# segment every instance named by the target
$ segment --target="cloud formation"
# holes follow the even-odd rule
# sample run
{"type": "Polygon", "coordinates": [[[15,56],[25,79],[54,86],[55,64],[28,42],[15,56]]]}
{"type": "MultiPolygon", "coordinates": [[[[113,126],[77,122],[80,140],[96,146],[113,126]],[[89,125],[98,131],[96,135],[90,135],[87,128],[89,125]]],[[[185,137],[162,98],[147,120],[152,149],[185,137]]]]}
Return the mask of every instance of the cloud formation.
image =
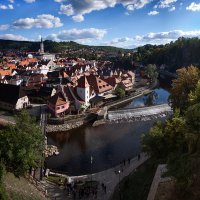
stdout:
{"type": "Polygon", "coordinates": [[[8,29],[9,27],[9,25],[7,24],[3,24],[5,25],[0,25],[0,31],[3,31],[8,29]]]}
{"type": "Polygon", "coordinates": [[[159,3],[154,6],[155,10],[157,8],[168,8],[172,6],[173,6],[174,3],[178,1],[176,0],[161,0],[158,2],[159,3]]]}
{"type": "Polygon", "coordinates": [[[167,10],[170,12],[172,12],[176,10],[176,8],[177,7],[173,6],[167,10]]]}
{"type": "Polygon", "coordinates": [[[113,45],[118,47],[122,47],[126,48],[136,46],[141,46],[147,44],[157,44],[155,45],[170,43],[168,42],[174,41],[180,37],[188,37],[186,38],[195,37],[200,37],[200,30],[191,31],[173,30],[172,31],[166,32],[158,32],[156,33],[152,32],[148,33],[145,35],[139,35],[132,37],[116,38],[111,41],[104,44],[105,45],[113,45]]]}
{"type": "Polygon", "coordinates": [[[158,11],[154,10],[155,11],[151,11],[147,14],[150,16],[157,15],[160,13],[158,11]]]}
{"type": "Polygon", "coordinates": [[[76,16],[82,16],[82,21],[84,20],[83,16],[86,14],[93,12],[91,11],[96,11],[104,9],[111,7],[115,7],[118,4],[120,4],[124,6],[127,10],[132,11],[134,10],[143,8],[146,4],[150,3],[153,0],[94,0],[90,1],[86,0],[67,0],[69,1],[61,0],[55,0],[55,2],[63,3],[60,7],[60,14],[64,14],[68,16],[73,16],[73,20],[74,18],[75,20],[79,17],[76,16]]]}
{"type": "Polygon", "coordinates": [[[9,40],[26,41],[28,40],[28,39],[20,35],[10,34],[2,34],[1,36],[0,34],[0,39],[9,40]]]}
{"type": "Polygon", "coordinates": [[[23,0],[27,3],[31,3],[35,2],[35,0],[23,0]]]}
{"type": "Polygon", "coordinates": [[[200,11],[200,3],[198,3],[192,2],[187,8],[186,6],[186,10],[193,11],[200,11]]]}
{"type": "Polygon", "coordinates": [[[43,15],[39,15],[35,18],[25,18],[19,19],[14,22],[13,23],[13,27],[16,28],[30,29],[33,28],[57,28],[63,26],[63,24],[61,22],[60,18],[54,16],[49,14],[41,14],[43,15]]]}
{"type": "Polygon", "coordinates": [[[13,5],[11,4],[6,5],[0,4],[0,9],[3,10],[10,10],[14,9],[13,5]]]}
{"type": "Polygon", "coordinates": [[[80,22],[84,21],[84,19],[83,15],[76,15],[71,18],[76,22],[80,22]]]}
{"type": "Polygon", "coordinates": [[[14,3],[14,0],[7,0],[11,3],[14,3]]]}
{"type": "Polygon", "coordinates": [[[107,31],[103,29],[89,28],[87,29],[75,29],[65,30],[60,32],[56,34],[52,34],[46,37],[46,39],[57,41],[77,41],[82,40],[80,41],[87,40],[87,41],[90,40],[102,39],[107,32],[107,31]]]}

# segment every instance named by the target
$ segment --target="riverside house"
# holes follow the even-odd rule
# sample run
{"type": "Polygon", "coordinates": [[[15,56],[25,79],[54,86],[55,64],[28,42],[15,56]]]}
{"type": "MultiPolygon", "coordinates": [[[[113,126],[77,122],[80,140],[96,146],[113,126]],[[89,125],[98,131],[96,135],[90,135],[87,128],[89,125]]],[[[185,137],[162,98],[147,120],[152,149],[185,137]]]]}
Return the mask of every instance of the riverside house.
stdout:
{"type": "Polygon", "coordinates": [[[47,101],[47,105],[49,110],[52,115],[52,116],[59,117],[64,116],[67,111],[68,111],[69,107],[69,103],[68,99],[67,99],[62,95],[63,94],[59,92],[59,93],[56,94],[47,101]]]}
{"type": "Polygon", "coordinates": [[[20,110],[29,106],[30,104],[29,100],[25,93],[21,87],[21,86],[12,85],[8,84],[0,84],[0,108],[6,110],[11,110],[9,111],[16,110],[20,110]]]}

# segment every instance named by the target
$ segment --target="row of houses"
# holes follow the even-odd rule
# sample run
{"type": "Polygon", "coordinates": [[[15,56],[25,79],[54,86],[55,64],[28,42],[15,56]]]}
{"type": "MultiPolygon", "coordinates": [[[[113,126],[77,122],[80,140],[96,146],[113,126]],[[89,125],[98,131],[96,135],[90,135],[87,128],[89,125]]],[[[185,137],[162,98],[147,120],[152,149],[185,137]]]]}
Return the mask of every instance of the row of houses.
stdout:
{"type": "Polygon", "coordinates": [[[80,58],[60,58],[56,59],[52,56],[53,59],[47,60],[35,58],[31,55],[25,58],[11,58],[7,57],[2,59],[3,61],[0,65],[0,108],[9,109],[21,109],[29,106],[31,102],[38,103],[47,103],[50,113],[54,116],[59,117],[71,112],[75,112],[81,110],[85,110],[90,107],[98,106],[106,99],[114,98],[116,96],[112,93],[118,85],[127,91],[132,89],[135,81],[135,76],[134,72],[115,69],[112,63],[108,61],[100,62],[92,60],[91,62],[80,58]],[[18,99],[11,103],[11,101],[6,101],[7,98],[11,98],[10,94],[10,90],[16,90],[18,94],[18,99]],[[4,106],[4,101],[11,105],[4,106]]]}

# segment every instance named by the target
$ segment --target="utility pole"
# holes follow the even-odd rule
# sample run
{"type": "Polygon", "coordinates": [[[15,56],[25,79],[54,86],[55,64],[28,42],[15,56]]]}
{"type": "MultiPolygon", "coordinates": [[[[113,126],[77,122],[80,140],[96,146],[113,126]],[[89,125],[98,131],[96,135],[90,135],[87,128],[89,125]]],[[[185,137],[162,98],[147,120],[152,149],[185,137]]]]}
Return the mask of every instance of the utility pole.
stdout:
{"type": "Polygon", "coordinates": [[[120,181],[120,177],[121,171],[120,170],[118,171],[119,177],[119,199],[121,200],[121,194],[120,181]]]}

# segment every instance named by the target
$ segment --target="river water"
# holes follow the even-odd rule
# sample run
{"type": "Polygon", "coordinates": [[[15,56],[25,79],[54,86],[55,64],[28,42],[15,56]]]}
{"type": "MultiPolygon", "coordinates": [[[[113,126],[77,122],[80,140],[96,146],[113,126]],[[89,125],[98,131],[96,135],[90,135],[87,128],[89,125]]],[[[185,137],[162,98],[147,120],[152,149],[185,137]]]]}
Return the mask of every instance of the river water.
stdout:
{"type": "MultiPolygon", "coordinates": [[[[47,167],[56,171],[59,172],[65,173],[69,175],[81,175],[90,173],[92,171],[93,173],[104,170],[119,164],[121,161],[126,160],[135,156],[141,151],[141,135],[147,133],[150,128],[154,124],[156,120],[148,120],[150,121],[133,122],[129,123],[125,122],[117,124],[109,124],[101,125],[97,127],[93,127],[90,125],[81,127],[73,130],[60,133],[54,133],[48,135],[48,144],[52,144],[57,146],[60,150],[60,154],[56,156],[51,157],[47,159],[47,167]],[[91,166],[91,156],[93,157],[93,162],[91,166]]],[[[147,106],[159,104],[166,103],[169,95],[168,91],[162,88],[156,88],[152,94],[146,96],[140,97],[123,106],[129,108],[147,106]]],[[[158,120],[164,121],[166,119],[164,118],[158,120]]]]}

